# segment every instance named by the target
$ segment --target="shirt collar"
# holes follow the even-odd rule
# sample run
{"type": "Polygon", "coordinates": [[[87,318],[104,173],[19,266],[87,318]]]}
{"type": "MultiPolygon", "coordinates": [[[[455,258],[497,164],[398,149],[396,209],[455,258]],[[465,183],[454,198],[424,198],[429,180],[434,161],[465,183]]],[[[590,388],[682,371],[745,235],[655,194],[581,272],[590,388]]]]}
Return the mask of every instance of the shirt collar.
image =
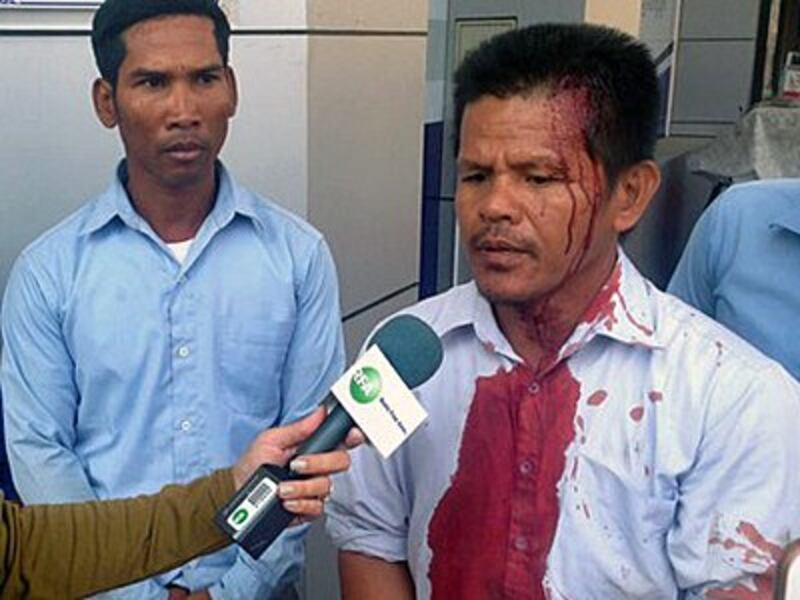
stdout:
{"type": "Polygon", "coordinates": [[[616,265],[606,283],[587,308],[582,319],[561,349],[559,355],[560,361],[584,346],[597,336],[609,338],[627,345],[637,345],[652,349],[665,347],[665,342],[659,334],[652,296],[655,292],[653,285],[641,275],[621,248],[618,248],[618,257],[616,265]]]}
{"type": "MultiPolygon", "coordinates": [[[[88,235],[101,229],[117,217],[132,229],[143,229],[145,220],[134,210],[125,186],[128,179],[127,162],[123,159],[119,164],[112,182],[109,187],[98,199],[91,214],[81,229],[81,235],[88,235]]],[[[237,186],[222,163],[217,160],[216,171],[218,180],[215,204],[206,221],[218,231],[233,219],[236,214],[240,214],[264,225],[255,205],[256,201],[254,197],[237,186]]]]}
{"type": "Polygon", "coordinates": [[[771,220],[771,226],[784,228],[796,234],[800,235],[800,200],[798,200],[798,204],[796,204],[789,209],[779,214],[771,220]]]}
{"type": "MultiPolygon", "coordinates": [[[[654,292],[653,285],[641,275],[622,250],[618,247],[618,259],[610,277],[584,313],[584,317],[559,351],[557,363],[579,350],[597,336],[609,338],[627,345],[637,345],[652,349],[663,348],[665,344],[659,333],[651,299],[654,292]]],[[[464,295],[464,301],[448,307],[448,316],[438,332],[441,336],[455,329],[466,326],[472,326],[477,338],[488,350],[502,354],[515,361],[522,362],[500,330],[490,303],[479,291],[473,280],[462,287],[459,293],[464,295]]]]}

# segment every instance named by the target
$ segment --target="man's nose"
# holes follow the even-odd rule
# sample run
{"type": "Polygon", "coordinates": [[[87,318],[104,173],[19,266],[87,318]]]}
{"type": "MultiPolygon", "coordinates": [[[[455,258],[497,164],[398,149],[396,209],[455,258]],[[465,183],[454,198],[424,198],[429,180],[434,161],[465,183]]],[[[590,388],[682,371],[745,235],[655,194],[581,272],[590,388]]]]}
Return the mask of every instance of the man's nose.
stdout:
{"type": "Polygon", "coordinates": [[[508,221],[514,223],[518,221],[521,215],[519,201],[512,185],[507,179],[500,177],[493,180],[488,188],[484,197],[481,203],[480,214],[483,219],[490,222],[508,221]]]}
{"type": "Polygon", "coordinates": [[[168,98],[169,106],[168,128],[192,128],[198,126],[200,122],[198,100],[195,93],[188,84],[182,83],[176,83],[171,90],[168,98]]]}

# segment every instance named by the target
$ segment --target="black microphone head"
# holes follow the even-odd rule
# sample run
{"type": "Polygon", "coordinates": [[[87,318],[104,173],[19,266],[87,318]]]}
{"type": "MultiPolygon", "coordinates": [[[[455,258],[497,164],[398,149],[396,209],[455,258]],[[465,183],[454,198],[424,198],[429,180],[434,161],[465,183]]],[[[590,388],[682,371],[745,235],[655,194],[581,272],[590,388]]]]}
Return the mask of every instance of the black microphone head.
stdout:
{"type": "Polygon", "coordinates": [[[412,315],[404,314],[395,317],[386,322],[373,336],[367,346],[377,345],[409,388],[413,389],[428,380],[438,370],[443,358],[442,344],[436,333],[422,320],[412,315]]]}

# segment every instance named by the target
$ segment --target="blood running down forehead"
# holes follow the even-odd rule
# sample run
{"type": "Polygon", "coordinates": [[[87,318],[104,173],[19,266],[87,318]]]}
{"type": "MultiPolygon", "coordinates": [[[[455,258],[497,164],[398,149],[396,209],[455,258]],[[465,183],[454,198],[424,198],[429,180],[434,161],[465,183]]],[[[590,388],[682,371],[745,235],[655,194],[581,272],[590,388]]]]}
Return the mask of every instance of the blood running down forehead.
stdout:
{"type": "Polygon", "coordinates": [[[535,89],[530,96],[541,98],[547,111],[551,137],[551,151],[555,154],[558,167],[565,175],[565,189],[570,201],[570,216],[563,234],[564,243],[563,252],[565,256],[572,255],[567,269],[559,285],[543,298],[535,311],[524,316],[529,333],[541,342],[551,354],[541,362],[540,369],[551,362],[571,327],[565,328],[559,310],[552,302],[554,296],[563,290],[574,274],[580,270],[587,258],[595,232],[598,213],[608,196],[609,188],[605,168],[590,142],[590,137],[597,134],[606,124],[601,121],[611,116],[597,105],[597,94],[589,84],[570,78],[563,78],[554,84],[535,89]],[[585,219],[578,219],[580,214],[587,214],[585,219]]]}

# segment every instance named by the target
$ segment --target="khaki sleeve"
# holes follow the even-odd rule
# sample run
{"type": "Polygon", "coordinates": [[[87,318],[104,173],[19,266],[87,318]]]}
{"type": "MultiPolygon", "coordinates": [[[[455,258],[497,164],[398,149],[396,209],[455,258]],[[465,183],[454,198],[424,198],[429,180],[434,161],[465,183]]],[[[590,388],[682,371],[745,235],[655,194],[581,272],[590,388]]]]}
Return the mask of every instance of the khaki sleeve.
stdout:
{"type": "Polygon", "coordinates": [[[213,522],[214,513],[235,492],[231,470],[221,470],[187,485],[169,485],[155,495],[119,500],[78,504],[21,507],[5,501],[0,508],[0,547],[3,551],[1,598],[77,598],[133,582],[178,566],[195,557],[225,546],[229,541],[213,522]]]}

